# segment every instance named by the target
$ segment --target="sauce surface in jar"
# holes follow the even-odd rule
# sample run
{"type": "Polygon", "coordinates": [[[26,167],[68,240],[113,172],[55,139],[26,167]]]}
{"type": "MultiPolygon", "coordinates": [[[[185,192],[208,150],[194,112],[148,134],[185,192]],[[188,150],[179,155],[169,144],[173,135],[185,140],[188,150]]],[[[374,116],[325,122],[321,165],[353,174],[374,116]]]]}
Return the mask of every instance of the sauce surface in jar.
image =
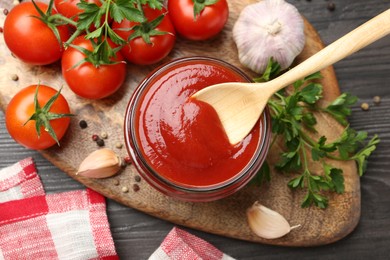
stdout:
{"type": "Polygon", "coordinates": [[[201,63],[189,60],[183,63],[174,64],[167,69],[151,78],[147,83],[147,87],[138,102],[139,104],[135,116],[134,126],[136,141],[143,156],[154,172],[167,181],[182,187],[209,187],[226,183],[238,177],[239,173],[245,168],[252,159],[259,145],[259,138],[263,128],[257,124],[249,135],[241,142],[236,145],[231,145],[215,111],[210,105],[190,98],[196,91],[211,85],[224,82],[248,82],[244,75],[222,65],[205,60],[201,63]]]}

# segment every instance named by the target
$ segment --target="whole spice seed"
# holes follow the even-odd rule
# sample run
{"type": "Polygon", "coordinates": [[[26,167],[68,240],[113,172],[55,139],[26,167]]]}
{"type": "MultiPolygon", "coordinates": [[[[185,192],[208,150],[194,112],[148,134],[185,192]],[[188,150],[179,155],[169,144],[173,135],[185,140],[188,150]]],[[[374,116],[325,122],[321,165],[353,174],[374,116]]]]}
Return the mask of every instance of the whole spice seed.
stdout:
{"type": "Polygon", "coordinates": [[[115,146],[116,148],[121,149],[123,147],[122,143],[118,142],[117,142],[115,146]]]}
{"type": "Polygon", "coordinates": [[[118,179],[114,179],[113,181],[113,185],[118,186],[120,183],[118,179]]]}
{"type": "Polygon", "coordinates": [[[121,189],[123,193],[127,193],[129,190],[127,186],[123,186],[121,189]]]}
{"type": "Polygon", "coordinates": [[[97,145],[100,147],[104,146],[105,144],[104,140],[99,138],[99,139],[96,140],[97,145]]]}
{"type": "Polygon", "coordinates": [[[134,179],[136,182],[140,182],[141,181],[141,177],[138,175],[137,174],[134,178],[134,179]]]}
{"type": "Polygon", "coordinates": [[[17,74],[13,74],[12,73],[11,78],[13,81],[18,81],[19,78],[17,74]]]}
{"type": "Polygon", "coordinates": [[[327,9],[330,11],[334,11],[336,7],[334,2],[329,2],[327,5],[327,9]]]}
{"type": "Polygon", "coordinates": [[[124,159],[124,160],[127,164],[131,164],[131,160],[130,156],[126,156],[124,159]]]}
{"type": "Polygon", "coordinates": [[[79,123],[80,128],[84,129],[88,127],[88,125],[86,121],[84,120],[80,120],[79,123]]]}
{"type": "Polygon", "coordinates": [[[100,139],[98,135],[94,134],[93,136],[92,134],[92,140],[94,141],[98,141],[96,140],[100,139]]]}
{"type": "Polygon", "coordinates": [[[369,104],[367,103],[362,103],[361,105],[361,109],[365,111],[369,110],[369,104]]]}
{"type": "Polygon", "coordinates": [[[136,192],[140,190],[140,188],[138,184],[133,184],[133,191],[136,192]]]}
{"type": "Polygon", "coordinates": [[[102,132],[100,136],[101,136],[102,139],[107,139],[108,138],[108,134],[106,132],[102,132]]]}
{"type": "Polygon", "coordinates": [[[8,9],[3,9],[3,13],[4,15],[8,15],[9,11],[8,9]]]}
{"type": "Polygon", "coordinates": [[[0,33],[3,33],[3,27],[0,27],[0,33]]]}
{"type": "Polygon", "coordinates": [[[374,96],[373,101],[375,104],[380,104],[381,100],[381,97],[379,96],[374,96]]]}

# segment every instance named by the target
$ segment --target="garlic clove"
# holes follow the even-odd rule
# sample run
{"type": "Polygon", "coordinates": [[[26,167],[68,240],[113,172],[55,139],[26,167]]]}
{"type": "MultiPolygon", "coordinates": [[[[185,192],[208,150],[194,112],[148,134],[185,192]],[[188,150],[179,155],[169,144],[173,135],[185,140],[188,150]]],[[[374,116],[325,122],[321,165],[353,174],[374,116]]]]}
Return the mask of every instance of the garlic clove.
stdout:
{"type": "Polygon", "coordinates": [[[269,60],[271,57],[280,64],[282,71],[290,66],[297,55],[302,52],[305,44],[304,25],[303,19],[296,7],[283,0],[262,0],[260,2],[248,5],[242,10],[233,28],[233,38],[237,47],[239,59],[242,64],[257,73],[264,73],[269,60]]]}
{"type": "Polygon", "coordinates": [[[105,148],[104,149],[100,149],[93,152],[86,157],[80,165],[78,171],[76,175],[93,178],[106,178],[112,176],[118,172],[121,168],[121,163],[122,165],[121,159],[115,152],[109,149],[105,148]]]}
{"type": "Polygon", "coordinates": [[[262,205],[257,201],[247,210],[247,218],[250,229],[258,236],[267,239],[274,239],[279,238],[287,234],[292,230],[300,226],[300,225],[295,226],[291,227],[287,220],[279,213],[268,208],[262,205]]]}

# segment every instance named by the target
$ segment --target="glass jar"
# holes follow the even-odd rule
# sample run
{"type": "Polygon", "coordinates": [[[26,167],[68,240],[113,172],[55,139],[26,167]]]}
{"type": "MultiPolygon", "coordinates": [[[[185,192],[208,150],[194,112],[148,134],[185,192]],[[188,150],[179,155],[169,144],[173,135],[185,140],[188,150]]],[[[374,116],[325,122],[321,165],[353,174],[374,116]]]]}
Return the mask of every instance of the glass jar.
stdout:
{"type": "Polygon", "coordinates": [[[242,142],[233,146],[228,143],[226,135],[215,112],[210,105],[190,98],[192,94],[204,87],[219,83],[232,81],[243,82],[251,82],[250,78],[237,68],[221,60],[205,57],[190,57],[175,60],[158,68],[149,74],[137,87],[130,100],[126,110],[124,128],[126,146],[136,168],[144,179],[153,187],[168,196],[186,201],[200,202],[217,200],[232,194],[247,184],[257,173],[261,167],[267,155],[271,137],[269,112],[267,107],[251,132],[242,142]]]}

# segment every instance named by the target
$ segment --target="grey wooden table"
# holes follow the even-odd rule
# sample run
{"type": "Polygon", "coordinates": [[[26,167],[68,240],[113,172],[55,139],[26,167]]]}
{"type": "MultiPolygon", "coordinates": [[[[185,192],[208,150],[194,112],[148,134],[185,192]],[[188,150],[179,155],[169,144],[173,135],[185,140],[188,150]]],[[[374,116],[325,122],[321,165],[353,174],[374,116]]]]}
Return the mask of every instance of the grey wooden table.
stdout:
{"type": "MultiPolygon", "coordinates": [[[[221,250],[237,259],[388,259],[390,254],[390,115],[390,36],[381,40],[335,65],[336,74],[342,91],[351,93],[359,97],[361,101],[353,107],[353,114],[350,118],[350,124],[355,129],[368,131],[370,136],[376,133],[380,136],[381,142],[373,156],[369,160],[367,173],[361,178],[362,210],[361,219],[356,229],[345,238],[335,243],[321,247],[309,248],[290,248],[271,246],[246,242],[213,235],[193,230],[187,230],[213,244],[221,250]],[[363,112],[359,105],[364,102],[370,103],[370,109],[363,112]],[[380,96],[382,102],[378,105],[374,105],[373,96],[380,96]]],[[[146,259],[156,249],[174,225],[121,205],[108,199],[107,204],[107,212],[112,233],[117,251],[121,259],[146,259]]],[[[317,30],[326,44],[330,43],[370,18],[390,7],[390,0],[336,0],[332,1],[318,0],[290,0],[313,25],[317,30]],[[335,10],[331,11],[327,8],[330,2],[334,2],[335,10]]],[[[83,188],[83,186],[72,179],[55,167],[37,152],[23,148],[12,140],[5,129],[4,114],[0,111],[0,167],[4,167],[26,157],[33,157],[46,191],[51,193],[83,188]]]]}

